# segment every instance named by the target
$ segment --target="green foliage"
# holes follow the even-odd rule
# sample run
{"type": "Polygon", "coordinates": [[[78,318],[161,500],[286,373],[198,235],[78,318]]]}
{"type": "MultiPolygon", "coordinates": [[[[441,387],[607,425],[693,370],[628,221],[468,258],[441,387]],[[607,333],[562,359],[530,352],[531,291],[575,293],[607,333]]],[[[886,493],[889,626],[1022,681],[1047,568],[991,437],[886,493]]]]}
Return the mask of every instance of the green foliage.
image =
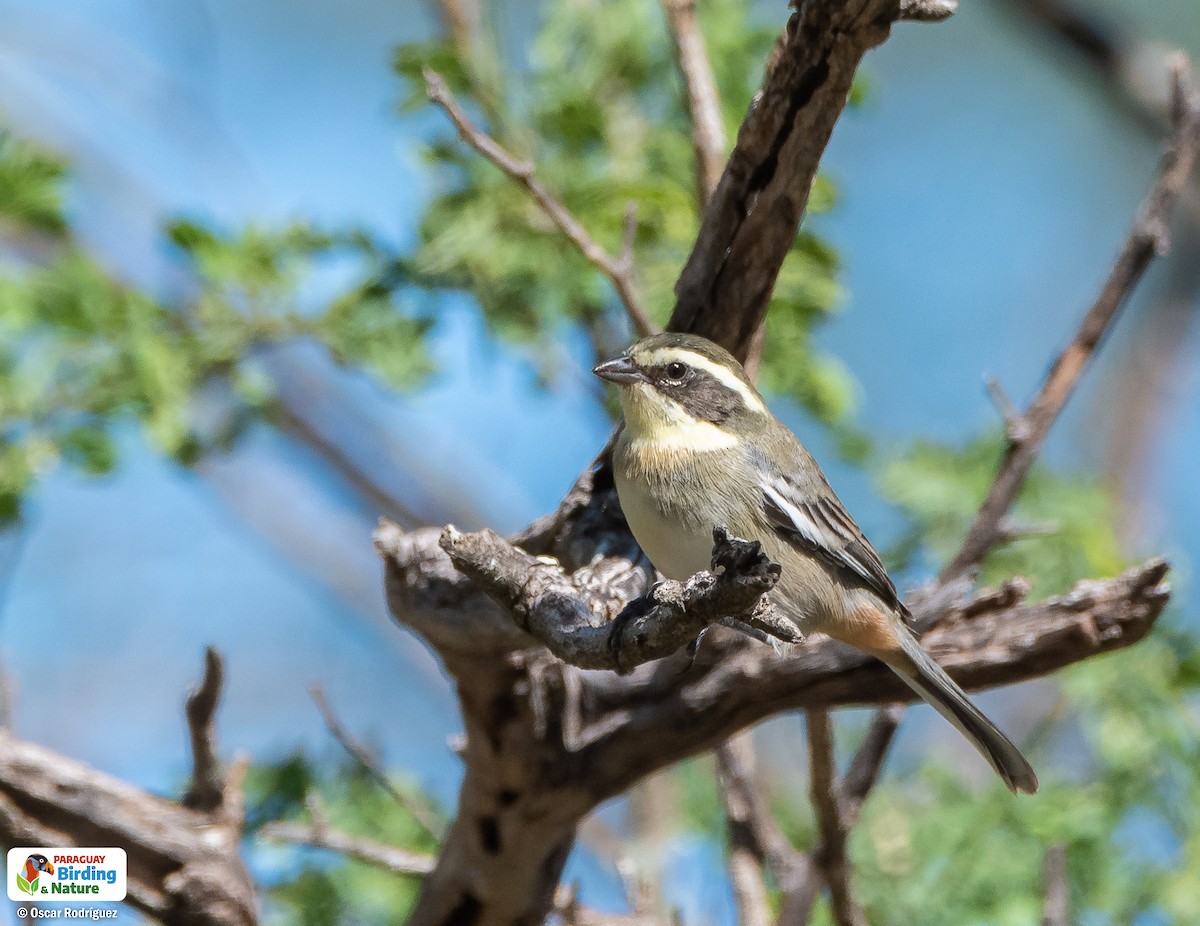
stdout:
{"type": "Polygon", "coordinates": [[[1200,722],[1194,709],[1197,693],[1195,669],[1200,652],[1194,640],[1177,631],[1165,631],[1127,651],[1075,667],[1062,674],[1061,733],[1069,734],[1078,725],[1088,749],[1070,752],[1075,773],[1065,780],[1045,776],[1038,795],[1016,800],[994,781],[979,789],[966,788],[956,772],[929,762],[912,781],[887,779],[872,796],[851,841],[857,889],[872,924],[919,924],[933,926],[1036,923],[1044,894],[1042,866],[1046,850],[1057,843],[1066,846],[1072,909],[1078,922],[1132,922],[1147,911],[1156,911],[1162,922],[1182,926],[1194,922],[1200,879],[1200,722]]]}
{"type": "MultiPolygon", "coordinates": [[[[348,761],[331,768],[316,766],[300,754],[275,765],[254,768],[247,780],[248,821],[252,831],[273,820],[311,821],[309,808],[315,800],[329,827],[425,855],[435,853],[436,844],[408,810],[394,799],[361,766],[348,761]]],[[[415,899],[418,880],[391,875],[375,867],[320,850],[295,849],[296,874],[268,889],[272,907],[267,922],[317,926],[390,924],[401,921],[415,899]]],[[[427,801],[410,782],[392,782],[412,802],[427,801]]]]}
{"type": "MultiPolygon", "coordinates": [[[[651,314],[663,323],[673,304],[673,286],[692,245],[699,222],[690,127],[681,80],[659,4],[646,0],[615,0],[605,3],[578,1],[549,5],[526,71],[498,86],[497,67],[482,54],[463,62],[445,42],[403,46],[394,60],[398,72],[410,82],[406,108],[424,99],[422,65],[439,70],[462,101],[474,104],[480,123],[516,156],[533,163],[538,177],[612,255],[621,252],[625,204],[636,205],[638,221],[635,249],[639,281],[651,314]]],[[[613,289],[546,220],[523,190],[448,134],[426,151],[442,187],[424,211],[419,247],[409,260],[415,270],[446,285],[468,289],[479,299],[487,325],[503,338],[529,343],[553,338],[564,322],[600,329],[620,312],[613,289]]],[[[839,296],[836,255],[813,235],[799,235],[773,297],[763,377],[767,388],[796,400],[822,420],[838,421],[852,406],[851,380],[839,363],[816,352],[809,337],[814,326],[828,316],[839,296]]],[[[777,28],[752,26],[743,2],[715,0],[698,7],[721,93],[728,136],[732,138],[759,83],[777,28]]],[[[823,179],[815,185],[809,213],[829,210],[834,200],[832,186],[823,179]]]]}
{"type": "MultiPolygon", "coordinates": [[[[1125,565],[1114,530],[1115,507],[1108,493],[1092,478],[1054,473],[1037,465],[1027,478],[1011,517],[1016,526],[1030,529],[1031,533],[993,551],[986,560],[980,576],[984,582],[995,582],[1019,573],[1031,579],[1035,597],[1062,592],[1082,576],[1115,574],[1125,565]]],[[[881,476],[883,492],[909,516],[912,527],[904,545],[911,551],[922,546],[936,563],[954,554],[986,494],[1003,452],[1003,436],[994,434],[972,441],[960,450],[922,441],[888,463],[881,476]]]]}
{"type": "Polygon", "coordinates": [[[56,157],[23,140],[14,137],[0,126],[0,229],[7,225],[19,229],[28,229],[53,236],[59,236],[65,231],[66,225],[63,214],[61,181],[65,172],[64,164],[56,157]]]}
{"type": "Polygon", "coordinates": [[[62,460],[90,474],[106,473],[116,462],[112,433],[121,422],[137,422],[160,451],[188,464],[209,446],[226,444],[270,404],[270,385],[257,356],[265,346],[305,337],[323,344],[339,362],[363,367],[398,388],[418,385],[431,369],[424,345],[431,321],[398,307],[392,262],[360,235],[331,236],[300,224],[272,232],[253,228],[225,237],[194,223],[176,222],[168,231],[195,280],[195,296],[171,304],[157,300],[117,280],[70,241],[60,206],[63,171],[58,162],[6,136],[0,136],[0,212],[15,237],[54,233],[60,238],[43,262],[18,265],[0,277],[0,523],[18,516],[22,497],[37,476],[62,460]],[[338,262],[351,264],[352,285],[322,305],[303,306],[303,295],[322,270],[338,262]],[[195,401],[222,384],[228,399],[222,426],[205,432],[196,425],[195,401]]]}

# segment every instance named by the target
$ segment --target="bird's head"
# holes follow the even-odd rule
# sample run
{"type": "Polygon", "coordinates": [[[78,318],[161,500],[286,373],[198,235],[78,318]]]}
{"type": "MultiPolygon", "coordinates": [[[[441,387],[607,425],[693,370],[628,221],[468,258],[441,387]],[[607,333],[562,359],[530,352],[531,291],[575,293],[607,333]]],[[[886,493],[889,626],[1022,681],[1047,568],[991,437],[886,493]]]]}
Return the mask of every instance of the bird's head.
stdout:
{"type": "Polygon", "coordinates": [[[54,867],[46,856],[39,854],[33,854],[28,857],[27,862],[27,868],[52,874],[54,873],[54,867]]]}
{"type": "Polygon", "coordinates": [[[627,429],[633,439],[696,450],[719,449],[735,446],[740,435],[760,428],[770,419],[765,404],[740,364],[729,352],[705,338],[690,334],[666,333],[646,338],[632,345],[625,353],[594,368],[595,375],[618,385],[627,429]]]}

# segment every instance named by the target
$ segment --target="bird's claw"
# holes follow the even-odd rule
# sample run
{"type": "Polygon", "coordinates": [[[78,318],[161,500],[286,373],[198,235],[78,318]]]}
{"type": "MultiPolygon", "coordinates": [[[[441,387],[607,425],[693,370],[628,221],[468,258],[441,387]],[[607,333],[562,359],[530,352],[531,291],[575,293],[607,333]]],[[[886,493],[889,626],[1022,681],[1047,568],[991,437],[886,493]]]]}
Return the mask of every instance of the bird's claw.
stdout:
{"type": "Polygon", "coordinates": [[[713,532],[714,543],[710,570],[739,582],[746,582],[762,586],[765,592],[775,585],[782,571],[781,565],[771,561],[763,551],[761,543],[734,537],[723,527],[717,526],[713,532]]]}

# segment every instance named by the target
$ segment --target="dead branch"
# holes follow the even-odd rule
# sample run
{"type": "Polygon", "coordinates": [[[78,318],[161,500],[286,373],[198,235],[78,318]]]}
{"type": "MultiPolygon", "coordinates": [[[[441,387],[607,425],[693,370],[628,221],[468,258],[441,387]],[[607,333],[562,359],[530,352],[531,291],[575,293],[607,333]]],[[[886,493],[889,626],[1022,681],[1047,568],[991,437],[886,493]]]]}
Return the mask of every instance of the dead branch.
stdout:
{"type": "MultiPolygon", "coordinates": [[[[738,730],[782,710],[911,701],[911,693],[893,673],[856,650],[824,638],[811,639],[784,658],[741,637],[705,641],[690,672],[657,674],[653,665],[625,680],[587,675],[589,714],[582,721],[605,728],[583,752],[596,762],[589,775],[605,797],[614,794],[647,772],[718,744],[738,730]]],[[[936,613],[916,601],[913,608],[932,626],[922,641],[948,672],[967,688],[989,688],[1040,676],[1094,655],[1131,645],[1144,637],[1165,606],[1170,591],[1162,583],[1168,568],[1162,559],[1154,559],[1113,579],[1081,581],[1067,594],[1031,604],[1019,602],[1020,582],[1001,593],[959,593],[950,600],[935,595],[936,613]]],[[[458,629],[494,643],[503,638],[490,624],[522,625],[528,604],[512,600],[513,611],[471,603],[468,579],[461,577],[455,582],[437,581],[440,600],[459,603],[473,611],[469,630],[460,623],[458,629]]],[[[423,566],[439,577],[446,574],[428,549],[418,549],[409,534],[405,546],[389,548],[411,559],[388,562],[389,590],[395,612],[404,616],[410,583],[422,587],[423,566]]],[[[604,666],[608,628],[601,626],[566,626],[545,622],[538,631],[538,639],[560,655],[580,651],[604,666]],[[575,634],[595,642],[581,648],[575,634]]],[[[658,644],[682,645],[690,635],[656,637],[658,644]]],[[[615,614],[630,599],[612,595],[609,612],[615,614]]],[[[512,642],[514,650],[530,645],[520,637],[512,642]]],[[[588,611],[587,621],[599,623],[597,616],[588,611]]],[[[526,577],[534,585],[541,581],[536,574],[526,577]]],[[[555,596],[569,592],[556,586],[555,596]]]]}
{"type": "Polygon", "coordinates": [[[0,729],[0,841],[10,845],[112,845],[124,847],[128,855],[129,892],[126,902],[141,913],[170,926],[253,926],[257,921],[255,887],[239,856],[240,827],[231,827],[224,815],[203,813],[155,796],[38,745],[22,741],[0,729]]]}
{"type": "Polygon", "coordinates": [[[631,262],[614,257],[593,238],[561,201],[552,195],[534,176],[534,166],[513,156],[494,139],[472,123],[440,75],[426,67],[424,71],[428,98],[445,111],[465,142],[499,169],[512,181],[526,191],[551,222],[576,248],[588,262],[611,281],[637,335],[641,337],[656,333],[659,329],[646,313],[634,281],[631,262]]]}
{"type": "Polygon", "coordinates": [[[110,845],[124,847],[128,856],[128,905],[169,926],[254,926],[257,920],[255,887],[240,858],[239,847],[243,823],[241,787],[246,767],[245,759],[235,761],[224,778],[220,775],[213,719],[220,695],[223,662],[216,650],[208,648],[202,684],[189,696],[186,711],[193,753],[193,780],[183,804],[179,804],[150,794],[46,748],[20,740],[0,728],[0,841],[9,845],[27,844],[61,846],[110,845]]]}
{"type": "Polygon", "coordinates": [[[205,651],[205,669],[201,684],[186,698],[185,711],[191,746],[193,772],[190,786],[181,801],[184,806],[209,813],[220,805],[224,788],[217,751],[214,719],[223,683],[223,665],[219,653],[211,646],[205,651]]]}
{"type": "Polygon", "coordinates": [[[1174,131],[1151,190],[1096,301],[1081,322],[1076,335],[1051,366],[1036,396],[1019,419],[1019,427],[1009,420],[1009,439],[1004,455],[990,489],[957,555],[941,571],[942,580],[963,575],[980,562],[997,540],[1003,518],[1015,500],[1045,438],[1112,322],[1151,262],[1169,248],[1168,220],[1178,195],[1190,175],[1200,146],[1200,102],[1188,83],[1185,63],[1177,60],[1174,72],[1174,131]]]}

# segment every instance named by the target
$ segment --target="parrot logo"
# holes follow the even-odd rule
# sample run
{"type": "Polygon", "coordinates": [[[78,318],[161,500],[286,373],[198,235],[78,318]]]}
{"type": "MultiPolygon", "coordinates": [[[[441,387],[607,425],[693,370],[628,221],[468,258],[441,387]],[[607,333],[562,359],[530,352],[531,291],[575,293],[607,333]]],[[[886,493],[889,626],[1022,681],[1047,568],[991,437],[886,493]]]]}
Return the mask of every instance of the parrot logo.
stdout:
{"type": "Polygon", "coordinates": [[[37,891],[39,875],[43,872],[50,874],[54,874],[54,868],[45,855],[35,854],[27,857],[22,869],[16,874],[17,886],[21,891],[33,896],[37,891]]]}

